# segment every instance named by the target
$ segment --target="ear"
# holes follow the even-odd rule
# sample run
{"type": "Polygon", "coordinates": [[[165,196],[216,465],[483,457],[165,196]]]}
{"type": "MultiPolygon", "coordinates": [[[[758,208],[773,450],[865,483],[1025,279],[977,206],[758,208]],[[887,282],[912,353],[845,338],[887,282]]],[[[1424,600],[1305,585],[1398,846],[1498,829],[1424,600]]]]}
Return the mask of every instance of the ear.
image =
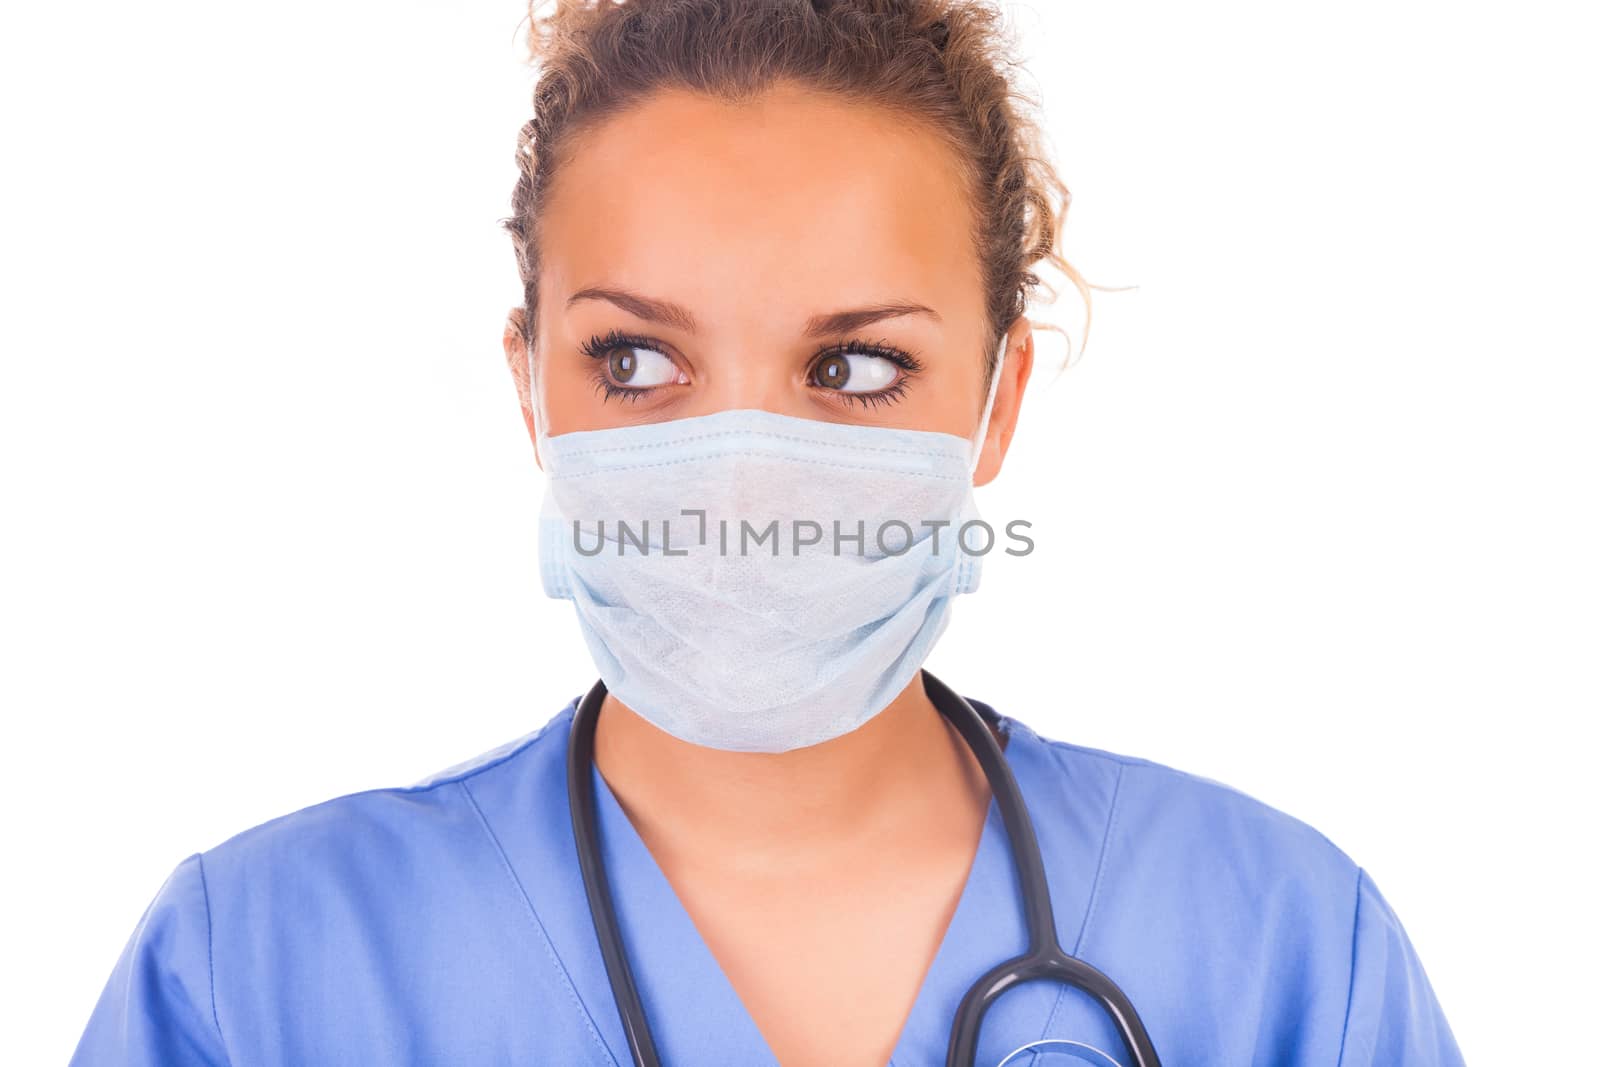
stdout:
{"type": "Polygon", "coordinates": [[[509,310],[503,334],[503,349],[519,398],[519,402],[527,431],[533,444],[536,462],[542,467],[538,454],[538,437],[534,397],[528,357],[528,341],[525,308],[518,306],[509,310]]]}
{"type": "Polygon", "coordinates": [[[998,475],[1016,427],[1024,392],[1032,370],[1034,353],[1034,336],[1031,323],[1026,317],[1019,317],[1009,330],[1009,340],[979,461],[973,476],[973,486],[985,486],[998,475]]]}

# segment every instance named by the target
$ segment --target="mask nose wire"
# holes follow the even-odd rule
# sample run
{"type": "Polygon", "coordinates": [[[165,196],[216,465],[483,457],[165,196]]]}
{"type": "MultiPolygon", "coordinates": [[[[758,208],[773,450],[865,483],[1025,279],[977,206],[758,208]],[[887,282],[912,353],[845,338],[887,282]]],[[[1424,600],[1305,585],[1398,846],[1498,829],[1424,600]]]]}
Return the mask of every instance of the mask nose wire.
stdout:
{"type": "Polygon", "coordinates": [[[983,410],[975,439],[971,443],[968,471],[969,476],[975,472],[981,458],[998,386],[1009,345],[1009,331],[1003,335],[998,349],[994,368],[989,385],[983,410]]]}

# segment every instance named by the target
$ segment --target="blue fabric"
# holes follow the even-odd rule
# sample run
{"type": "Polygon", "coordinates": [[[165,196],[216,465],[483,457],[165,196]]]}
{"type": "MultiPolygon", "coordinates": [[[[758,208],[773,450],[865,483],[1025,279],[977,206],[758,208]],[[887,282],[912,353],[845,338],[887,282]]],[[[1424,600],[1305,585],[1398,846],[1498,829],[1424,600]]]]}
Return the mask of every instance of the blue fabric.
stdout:
{"type": "MultiPolygon", "coordinates": [[[[72,1061],[76,1067],[222,1065],[630,1065],[587,907],[567,812],[564,759],[574,701],[531,736],[418,786],[348,795],[264,824],[177,865],[124,948],[72,1061]]],[[[1064,947],[1109,974],[1133,999],[1168,1067],[1454,1067],[1463,1061],[1411,943],[1370,877],[1315,829],[1223,785],[1152,763],[1042,738],[1020,721],[1003,716],[1007,754],[1036,824],[1064,947]]],[[[619,897],[619,918],[658,1044],[668,1067],[777,1062],[598,771],[593,770],[605,858],[619,897]]],[[[954,1010],[972,979],[1026,943],[1008,843],[993,803],[967,885],[891,1059],[894,1067],[942,1064],[954,1010]]],[[[1124,1056],[1112,1027],[1090,1000],[1072,988],[1031,982],[1006,993],[986,1017],[977,1062],[992,1067],[1014,1049],[1047,1036],[1082,1042],[1124,1056]]],[[[1047,1066],[1093,1063],[1046,1047],[1009,1061],[1047,1066]]]]}

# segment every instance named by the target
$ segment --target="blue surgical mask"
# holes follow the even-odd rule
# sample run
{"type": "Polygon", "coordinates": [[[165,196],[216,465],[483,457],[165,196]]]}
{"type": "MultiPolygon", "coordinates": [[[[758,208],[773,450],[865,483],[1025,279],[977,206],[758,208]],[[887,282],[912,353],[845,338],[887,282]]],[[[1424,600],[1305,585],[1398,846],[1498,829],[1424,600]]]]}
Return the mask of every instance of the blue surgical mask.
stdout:
{"type": "Polygon", "coordinates": [[[664,731],[691,743],[725,750],[779,752],[817,744],[854,730],[882,710],[910,683],[947,624],[953,597],[976,589],[989,539],[968,524],[979,518],[971,487],[1007,348],[1003,337],[976,436],[843,424],[744,409],[647,424],[542,436],[539,451],[548,480],[540,531],[540,576],[549,596],[572,600],[586,644],[608,689],[627,706],[664,731]]]}

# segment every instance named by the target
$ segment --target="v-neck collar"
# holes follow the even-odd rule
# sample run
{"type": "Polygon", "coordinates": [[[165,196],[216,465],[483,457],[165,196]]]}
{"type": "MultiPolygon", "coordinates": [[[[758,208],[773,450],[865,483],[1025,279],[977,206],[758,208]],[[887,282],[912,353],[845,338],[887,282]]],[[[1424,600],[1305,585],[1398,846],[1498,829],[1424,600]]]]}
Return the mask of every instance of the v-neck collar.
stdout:
{"type": "MultiPolygon", "coordinates": [[[[996,798],[991,797],[977,852],[954,913],[886,1067],[920,1067],[944,1062],[960,1002],[974,981],[1002,961],[1021,955],[1029,945],[1015,860],[996,798]]],[[[979,1065],[998,1063],[1022,1044],[1045,1034],[1060,990],[1049,983],[1029,982],[1013,988],[992,1004],[981,1027],[975,1061],[979,1065]]],[[[1053,762],[1043,761],[1041,738],[1022,723],[997,713],[981,701],[965,698],[989,718],[995,719],[1006,738],[1004,754],[1032,816],[1043,850],[1048,834],[1038,803],[1047,796],[1054,800],[1047,774],[1053,762]]],[[[1059,932],[1063,920],[1076,922],[1083,914],[1076,885],[1063,885],[1058,871],[1048,879],[1059,932]]]]}
{"type": "MultiPolygon", "coordinates": [[[[601,846],[624,944],[662,1062],[669,1067],[707,1063],[736,1063],[744,1067],[778,1067],[776,1058],[664,874],[596,767],[591,765],[601,846]]],[[[504,779],[475,779],[469,791],[497,836],[557,962],[597,1040],[619,1067],[630,1064],[627,1045],[599,950],[578,866],[566,797],[565,761],[575,700],[547,725],[553,744],[532,746],[522,770],[504,779]]],[[[958,1005],[971,983],[997,963],[1025,951],[1027,938],[1012,850],[992,796],[974,859],[945,933],[921,984],[886,1067],[912,1067],[943,1062],[958,1005]]],[[[1028,805],[1049,873],[1058,934],[1070,953],[1088,908],[1105,812],[1098,802],[1074,812],[1073,786],[1043,740],[1019,720],[995,715],[1008,738],[1005,755],[1028,805]]],[[[1021,1044],[1046,1034],[1061,991],[1053,983],[1029,981],[996,1000],[981,1028],[977,1063],[996,1064],[1021,1044]]]]}
{"type": "MultiPolygon", "coordinates": [[[[664,1064],[736,1063],[750,1067],[779,1067],[776,1057],[666,877],[597,768],[591,766],[605,863],[612,876],[619,923],[652,1032],[664,1064]]],[[[912,1004],[886,1067],[916,1067],[944,1061],[957,1008],[971,983],[997,963],[1025,952],[1028,940],[1015,864],[997,801],[991,796],[975,853],[956,906],[912,1004]]],[[[1057,989],[1035,983],[1010,991],[990,1009],[981,1034],[978,1063],[995,1063],[1018,1045],[1004,1034],[1042,1034],[1057,996],[1057,989]]],[[[1038,739],[1002,716],[1008,760],[1038,739]]],[[[1026,799],[1032,763],[1024,758],[1024,769],[1012,768],[1026,799]]]]}
{"type": "Polygon", "coordinates": [[[646,845],[595,765],[591,765],[602,854],[610,879],[617,920],[653,1038],[664,1065],[732,1063],[754,1067],[778,1067],[778,1061],[646,845]]]}
{"type": "Polygon", "coordinates": [[[975,855],[956,907],[912,1005],[886,1067],[910,1067],[943,1062],[956,1008],[972,981],[1001,958],[996,952],[1014,955],[1026,945],[1025,925],[1019,908],[1006,912],[995,904],[1008,899],[1016,880],[998,802],[991,797],[975,855]]]}

